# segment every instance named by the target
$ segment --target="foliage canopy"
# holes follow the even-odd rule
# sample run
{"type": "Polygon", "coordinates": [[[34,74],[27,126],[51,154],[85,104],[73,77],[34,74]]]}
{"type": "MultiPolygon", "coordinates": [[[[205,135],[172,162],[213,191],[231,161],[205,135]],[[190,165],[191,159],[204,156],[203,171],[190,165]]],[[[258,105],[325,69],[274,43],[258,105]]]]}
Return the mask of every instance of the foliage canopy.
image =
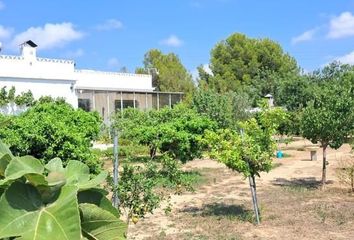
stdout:
{"type": "Polygon", "coordinates": [[[198,140],[204,133],[206,129],[212,130],[216,127],[216,123],[206,117],[198,115],[194,110],[190,109],[182,104],[176,105],[173,109],[165,108],[158,111],[156,110],[152,110],[144,112],[134,109],[127,109],[122,112],[119,112],[114,118],[114,123],[117,129],[121,129],[122,137],[135,140],[140,144],[148,146],[150,149],[151,158],[155,156],[157,149],[162,153],[168,153],[184,162],[192,159],[201,155],[202,147],[198,140]]]}
{"type": "Polygon", "coordinates": [[[80,109],[75,110],[73,107],[63,101],[49,101],[43,100],[23,113],[18,116],[14,116],[6,117],[10,120],[7,125],[0,129],[0,137],[10,148],[16,156],[31,155],[46,162],[55,157],[60,157],[65,163],[71,159],[75,159],[84,162],[89,165],[92,172],[98,172],[99,165],[90,151],[91,141],[95,139],[98,135],[101,122],[99,115],[92,112],[88,113],[80,109]]]}
{"type": "Polygon", "coordinates": [[[139,68],[135,71],[138,73],[150,73],[146,72],[153,69],[156,71],[151,73],[153,76],[153,85],[157,90],[161,91],[165,91],[191,93],[195,88],[191,75],[183,65],[181,61],[177,55],[173,53],[164,54],[164,53],[157,49],[151,49],[145,54],[144,59],[144,68],[139,68]],[[156,69],[158,72],[157,74],[156,69]]]}
{"type": "Polygon", "coordinates": [[[255,39],[249,38],[243,34],[235,33],[230,36],[226,39],[216,44],[211,53],[210,67],[212,76],[199,67],[200,83],[222,93],[230,91],[235,92],[245,92],[256,100],[269,93],[276,95],[277,87],[278,83],[289,77],[289,74],[296,75],[299,73],[299,69],[294,58],[285,53],[279,44],[269,39],[255,39]]]}

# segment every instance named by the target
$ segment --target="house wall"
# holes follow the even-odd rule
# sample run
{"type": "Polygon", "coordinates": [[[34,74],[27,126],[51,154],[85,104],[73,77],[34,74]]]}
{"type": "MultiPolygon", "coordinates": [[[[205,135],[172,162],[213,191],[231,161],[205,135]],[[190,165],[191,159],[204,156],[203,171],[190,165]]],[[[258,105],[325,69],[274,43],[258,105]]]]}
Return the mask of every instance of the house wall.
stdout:
{"type": "Polygon", "coordinates": [[[73,87],[76,81],[60,80],[40,79],[16,78],[0,77],[0,88],[6,86],[8,90],[13,86],[15,87],[16,91],[16,96],[22,92],[26,92],[30,89],[35,99],[37,99],[43,96],[50,96],[54,98],[61,97],[63,98],[74,107],[77,108],[78,105],[77,96],[73,87]]]}
{"type": "Polygon", "coordinates": [[[75,79],[77,79],[77,83],[76,85],[77,89],[94,89],[98,90],[103,89],[115,89],[136,90],[140,90],[153,91],[152,83],[152,79],[151,75],[137,74],[126,73],[112,72],[107,72],[88,70],[75,70],[75,79]]]}
{"type": "Polygon", "coordinates": [[[16,90],[16,94],[30,90],[35,98],[37,99],[43,96],[62,97],[75,108],[78,106],[77,102],[77,98],[74,87],[76,82],[74,70],[75,66],[74,62],[69,60],[38,58],[36,56],[36,48],[23,44],[21,47],[21,55],[17,56],[7,55],[0,55],[0,87],[6,86],[9,90],[13,85],[16,90]]]}
{"type": "Polygon", "coordinates": [[[16,78],[39,79],[66,80],[70,81],[75,80],[74,67],[74,61],[56,59],[36,58],[22,56],[18,56],[0,55],[0,76],[3,77],[16,78]]]}

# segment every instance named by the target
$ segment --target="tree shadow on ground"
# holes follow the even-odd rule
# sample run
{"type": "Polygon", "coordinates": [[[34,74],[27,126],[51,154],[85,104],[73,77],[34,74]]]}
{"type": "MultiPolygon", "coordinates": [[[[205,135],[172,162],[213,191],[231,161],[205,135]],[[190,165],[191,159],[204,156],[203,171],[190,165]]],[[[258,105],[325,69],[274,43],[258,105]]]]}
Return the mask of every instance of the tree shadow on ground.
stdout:
{"type": "MultiPolygon", "coordinates": [[[[290,179],[280,178],[276,178],[276,179],[272,181],[272,184],[276,186],[286,187],[295,188],[304,188],[310,190],[318,189],[321,186],[322,182],[315,179],[317,178],[314,177],[308,177],[304,178],[292,178],[289,180],[290,179]]],[[[331,184],[334,182],[330,180],[325,183],[327,184],[331,184]]]]}
{"type": "Polygon", "coordinates": [[[226,218],[232,220],[237,220],[241,221],[254,222],[253,211],[247,208],[243,205],[233,205],[222,203],[211,203],[209,204],[205,204],[201,207],[188,207],[181,210],[181,212],[185,213],[189,213],[193,215],[193,216],[210,217],[216,217],[219,219],[226,218]]]}

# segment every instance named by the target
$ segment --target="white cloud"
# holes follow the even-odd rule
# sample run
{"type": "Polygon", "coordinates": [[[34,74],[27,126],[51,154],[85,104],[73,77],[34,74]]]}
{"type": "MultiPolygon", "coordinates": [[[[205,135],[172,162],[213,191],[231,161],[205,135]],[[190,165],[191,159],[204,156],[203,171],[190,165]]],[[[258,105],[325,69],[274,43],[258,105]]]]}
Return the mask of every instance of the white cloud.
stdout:
{"type": "Polygon", "coordinates": [[[119,29],[123,28],[123,23],[121,21],[114,19],[109,19],[107,20],[102,24],[96,26],[96,29],[100,31],[116,30],[119,29]]]}
{"type": "Polygon", "coordinates": [[[160,41],[160,44],[165,45],[171,47],[180,47],[183,43],[183,41],[179,39],[176,35],[170,35],[168,38],[160,41]]]}
{"type": "Polygon", "coordinates": [[[40,49],[49,49],[53,48],[60,47],[68,43],[82,38],[83,37],[83,33],[79,31],[75,30],[73,24],[68,22],[56,24],[47,23],[42,27],[32,27],[21,33],[17,34],[14,38],[12,42],[12,46],[16,47],[20,44],[28,40],[32,40],[37,44],[40,49]]]}
{"type": "Polygon", "coordinates": [[[192,78],[195,83],[197,83],[199,77],[199,73],[197,68],[193,69],[191,72],[192,78]]]}
{"type": "Polygon", "coordinates": [[[347,64],[354,65],[354,51],[351,52],[345,55],[340,57],[336,57],[334,60],[338,61],[344,64],[347,64]]]}
{"type": "Polygon", "coordinates": [[[3,10],[5,7],[5,3],[4,5],[3,1],[0,1],[0,10],[3,10]]]}
{"type": "MultiPolygon", "coordinates": [[[[197,68],[196,68],[192,71],[191,72],[192,77],[194,81],[194,82],[198,82],[197,81],[199,77],[199,72],[197,68]]],[[[212,71],[209,66],[209,64],[203,64],[202,67],[206,73],[211,74],[209,75],[213,75],[212,71]]]]}
{"type": "Polygon", "coordinates": [[[8,38],[12,35],[13,29],[4,27],[5,26],[0,25],[0,39],[4,39],[8,38]]]}
{"type": "Polygon", "coordinates": [[[297,44],[301,42],[310,41],[314,38],[315,33],[316,35],[317,29],[312,29],[307,31],[306,31],[303,33],[293,38],[292,37],[291,43],[293,44],[297,44]]]}
{"type": "Polygon", "coordinates": [[[210,68],[209,64],[204,64],[203,67],[204,71],[209,74],[212,75],[213,75],[213,73],[211,69],[210,68]]]}
{"type": "Polygon", "coordinates": [[[64,56],[67,58],[77,58],[83,56],[85,53],[83,49],[80,48],[74,51],[70,51],[66,52],[64,56]]]}
{"type": "Polygon", "coordinates": [[[120,63],[118,59],[116,58],[110,58],[107,62],[108,67],[113,68],[118,68],[120,65],[120,63]]]}
{"type": "Polygon", "coordinates": [[[354,16],[349,12],[344,12],[337,16],[332,18],[330,22],[328,35],[326,36],[329,38],[335,39],[347,37],[352,36],[354,35],[354,16]]]}

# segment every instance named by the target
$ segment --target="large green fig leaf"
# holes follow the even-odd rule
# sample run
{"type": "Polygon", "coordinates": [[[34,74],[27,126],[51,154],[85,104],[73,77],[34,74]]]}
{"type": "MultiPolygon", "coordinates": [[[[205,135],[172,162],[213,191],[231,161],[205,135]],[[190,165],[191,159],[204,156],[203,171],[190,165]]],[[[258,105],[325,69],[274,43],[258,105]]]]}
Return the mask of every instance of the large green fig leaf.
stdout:
{"type": "Polygon", "coordinates": [[[67,165],[65,169],[65,174],[67,181],[68,184],[77,184],[84,183],[88,182],[90,178],[89,167],[80,161],[70,160],[67,165]]]}
{"type": "Polygon", "coordinates": [[[11,185],[0,198],[0,238],[17,237],[24,240],[43,240],[52,239],[65,240],[80,239],[81,232],[80,221],[77,199],[77,187],[73,186],[63,186],[58,197],[55,201],[47,205],[43,203],[40,195],[36,189],[31,185],[18,182],[11,183],[11,185]]]}
{"type": "Polygon", "coordinates": [[[44,169],[44,167],[41,162],[37,159],[31,156],[25,156],[23,157],[16,157],[11,160],[7,166],[5,172],[5,179],[4,179],[0,181],[0,185],[6,184],[12,181],[20,178],[27,174],[42,174],[44,169]]]}
{"type": "Polygon", "coordinates": [[[108,174],[106,171],[102,171],[101,173],[90,180],[90,175],[88,166],[82,163],[82,162],[72,160],[70,161],[69,161],[65,169],[65,173],[67,184],[73,184],[79,187],[79,191],[84,190],[96,187],[103,182],[104,182],[108,174]]]}
{"type": "Polygon", "coordinates": [[[85,182],[79,183],[78,188],[79,186],[79,190],[84,190],[92,188],[97,187],[106,180],[107,176],[108,176],[108,172],[107,171],[103,171],[96,176],[87,182],[85,182]]]}
{"type": "Polygon", "coordinates": [[[49,172],[64,172],[63,164],[60,158],[55,158],[51,160],[45,165],[45,167],[49,172]]]}
{"type": "Polygon", "coordinates": [[[101,189],[90,189],[88,190],[82,191],[78,193],[78,200],[79,204],[85,203],[94,204],[99,207],[113,214],[114,216],[119,217],[119,213],[117,209],[112,206],[112,202],[106,197],[107,193],[105,190],[101,189]]]}
{"type": "Polygon", "coordinates": [[[5,144],[0,140],[0,153],[5,154],[9,154],[12,158],[13,156],[7,145],[5,144]]]}
{"type": "Polygon", "coordinates": [[[126,240],[125,236],[127,225],[121,220],[109,212],[102,209],[95,205],[91,204],[80,204],[80,209],[82,213],[82,217],[81,221],[82,231],[83,235],[88,239],[95,240],[104,240],[108,239],[113,240],[126,240]]]}
{"type": "Polygon", "coordinates": [[[4,177],[5,175],[5,171],[8,165],[12,158],[8,153],[2,154],[4,153],[0,153],[0,177],[4,177]]]}
{"type": "Polygon", "coordinates": [[[0,140],[0,177],[4,177],[5,175],[5,171],[7,166],[13,157],[13,156],[11,152],[7,146],[0,140]]]}

